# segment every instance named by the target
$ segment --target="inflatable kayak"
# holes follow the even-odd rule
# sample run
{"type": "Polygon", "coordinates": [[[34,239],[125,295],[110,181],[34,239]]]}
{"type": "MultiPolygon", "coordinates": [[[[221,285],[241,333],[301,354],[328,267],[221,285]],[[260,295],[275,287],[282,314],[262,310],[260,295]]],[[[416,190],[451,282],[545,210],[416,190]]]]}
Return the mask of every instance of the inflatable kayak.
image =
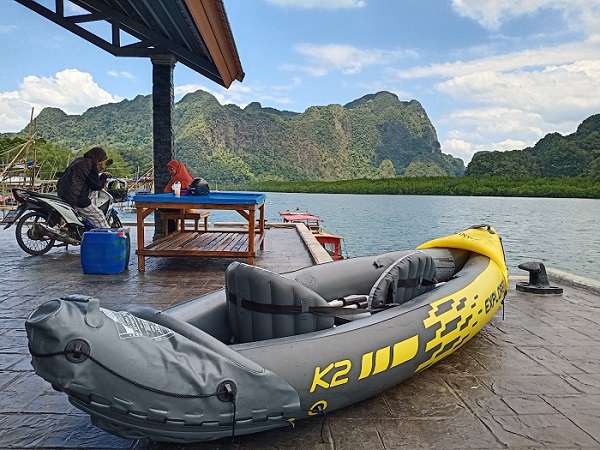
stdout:
{"type": "Polygon", "coordinates": [[[178,442],[204,441],[289,426],[293,421],[323,414],[372,397],[432,365],[465,344],[492,318],[507,293],[507,273],[501,241],[492,227],[484,225],[423,244],[416,249],[347,259],[280,274],[236,261],[227,268],[225,288],[163,311],[141,306],[123,312],[101,308],[98,299],[75,295],[45,303],[30,314],[25,324],[35,372],[68,396],[73,405],[89,414],[94,425],[123,438],[178,442]]]}

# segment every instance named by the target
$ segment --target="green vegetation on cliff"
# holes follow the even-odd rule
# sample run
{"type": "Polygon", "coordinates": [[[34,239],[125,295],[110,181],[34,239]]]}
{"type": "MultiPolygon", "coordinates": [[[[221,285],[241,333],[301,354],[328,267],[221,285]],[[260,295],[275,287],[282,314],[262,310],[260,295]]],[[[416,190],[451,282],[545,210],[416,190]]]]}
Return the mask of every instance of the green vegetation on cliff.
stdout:
{"type": "Polygon", "coordinates": [[[548,134],[533,146],[525,149],[502,152],[480,152],[475,154],[466,171],[465,176],[509,176],[514,179],[548,177],[588,177],[600,182],[600,113],[590,117],[581,123],[576,132],[567,136],[563,136],[558,133],[548,134]]]}
{"type": "MultiPolygon", "coordinates": [[[[302,113],[282,111],[252,103],[243,109],[233,105],[220,105],[214,96],[203,90],[185,95],[175,106],[174,115],[175,156],[189,167],[191,172],[214,182],[225,183],[246,183],[256,181],[340,180],[362,178],[373,179],[390,176],[460,176],[465,172],[462,160],[442,154],[435,130],[422,106],[415,100],[402,103],[395,94],[384,92],[368,95],[345,105],[312,106],[302,113]]],[[[45,108],[37,118],[37,132],[40,137],[77,152],[98,145],[120,153],[133,173],[152,166],[152,105],[150,96],[139,96],[134,99],[92,108],[80,115],[68,115],[55,108],[45,108]]]]}

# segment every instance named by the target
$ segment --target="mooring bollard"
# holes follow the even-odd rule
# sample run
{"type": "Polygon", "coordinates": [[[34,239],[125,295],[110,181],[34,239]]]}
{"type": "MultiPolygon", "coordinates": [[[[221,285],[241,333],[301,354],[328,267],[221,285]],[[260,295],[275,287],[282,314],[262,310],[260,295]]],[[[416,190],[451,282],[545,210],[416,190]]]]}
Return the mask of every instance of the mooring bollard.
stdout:
{"type": "Polygon", "coordinates": [[[540,294],[563,294],[563,289],[556,286],[550,286],[548,276],[544,264],[540,262],[531,261],[519,265],[518,268],[525,270],[529,272],[529,282],[517,282],[516,287],[517,291],[540,294]]]}

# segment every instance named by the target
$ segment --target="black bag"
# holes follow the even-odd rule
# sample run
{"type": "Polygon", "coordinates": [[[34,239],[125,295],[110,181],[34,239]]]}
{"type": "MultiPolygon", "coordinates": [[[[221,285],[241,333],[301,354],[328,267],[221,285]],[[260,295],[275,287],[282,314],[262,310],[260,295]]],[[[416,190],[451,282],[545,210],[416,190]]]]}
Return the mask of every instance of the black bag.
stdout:
{"type": "Polygon", "coordinates": [[[189,191],[191,195],[202,196],[207,196],[210,192],[209,186],[206,180],[200,177],[193,180],[190,184],[189,191]]]}

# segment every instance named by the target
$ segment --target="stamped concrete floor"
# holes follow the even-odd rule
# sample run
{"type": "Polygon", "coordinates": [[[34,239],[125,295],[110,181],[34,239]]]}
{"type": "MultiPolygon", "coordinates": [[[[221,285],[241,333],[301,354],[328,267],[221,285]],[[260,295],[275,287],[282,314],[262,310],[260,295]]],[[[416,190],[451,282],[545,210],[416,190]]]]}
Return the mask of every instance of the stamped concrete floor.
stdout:
{"type": "MultiPolygon", "coordinates": [[[[64,394],[56,392],[32,371],[24,327],[25,318],[35,307],[48,300],[75,293],[99,297],[103,306],[119,310],[137,302],[164,309],[221,287],[224,282],[224,270],[231,260],[171,258],[147,258],[146,273],[138,273],[133,253],[128,271],[115,275],[82,274],[78,249],[59,249],[40,257],[30,257],[19,249],[10,228],[0,233],[0,448],[85,449],[367,449],[600,449],[600,296],[568,286],[562,295],[543,296],[518,292],[512,279],[505,307],[481,332],[457,352],[421,374],[371,399],[322,417],[297,422],[295,427],[213,442],[183,445],[122,440],[92,426],[87,415],[72,407],[64,394]]],[[[268,231],[265,252],[257,260],[257,265],[279,271],[291,270],[311,264],[311,259],[294,230],[274,229],[268,231]]]]}

